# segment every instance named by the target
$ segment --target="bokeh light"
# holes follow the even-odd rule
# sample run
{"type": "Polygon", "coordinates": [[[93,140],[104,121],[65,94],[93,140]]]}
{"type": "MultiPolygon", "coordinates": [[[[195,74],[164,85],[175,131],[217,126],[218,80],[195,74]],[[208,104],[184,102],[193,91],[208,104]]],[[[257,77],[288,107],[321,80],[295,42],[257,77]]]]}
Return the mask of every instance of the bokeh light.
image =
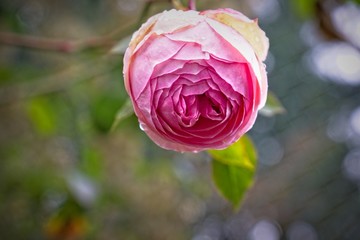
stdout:
{"type": "Polygon", "coordinates": [[[355,149],[351,151],[346,155],[346,156],[343,163],[344,171],[345,175],[350,179],[357,182],[360,182],[360,149],[355,149]]]}
{"type": "Polygon", "coordinates": [[[270,23],[274,21],[279,17],[280,13],[280,8],[278,0],[251,0],[253,1],[248,1],[248,2],[254,13],[257,17],[259,17],[262,22],[270,23]]]}
{"type": "Polygon", "coordinates": [[[265,138],[260,141],[259,146],[259,159],[260,163],[265,165],[266,166],[272,166],[277,164],[280,163],[284,153],[283,146],[274,138],[268,137],[270,138],[265,138]]]}
{"type": "Polygon", "coordinates": [[[352,2],[348,2],[334,9],[331,14],[334,24],[334,26],[336,29],[343,37],[351,42],[355,47],[360,48],[360,7],[352,2]]]}
{"type": "Polygon", "coordinates": [[[302,221],[298,221],[291,223],[286,232],[286,239],[289,240],[316,240],[318,239],[317,234],[314,228],[314,227],[307,223],[302,221]]]}
{"type": "Polygon", "coordinates": [[[329,118],[327,128],[327,133],[328,137],[334,141],[339,143],[348,141],[350,138],[352,134],[352,132],[349,125],[349,116],[350,114],[348,109],[342,109],[335,113],[329,118]]]}
{"type": "Polygon", "coordinates": [[[322,43],[317,46],[311,51],[310,56],[308,60],[310,68],[317,74],[323,78],[328,79],[337,83],[343,84],[356,85],[360,85],[360,54],[358,50],[350,45],[346,43],[340,42],[333,42],[331,43],[322,43]]]}
{"type": "Polygon", "coordinates": [[[351,127],[355,134],[357,134],[360,138],[360,107],[356,108],[351,114],[350,119],[350,123],[351,127]]]}
{"type": "Polygon", "coordinates": [[[280,240],[281,232],[277,223],[266,219],[262,220],[261,220],[255,224],[249,234],[249,239],[252,240],[280,240]]]}

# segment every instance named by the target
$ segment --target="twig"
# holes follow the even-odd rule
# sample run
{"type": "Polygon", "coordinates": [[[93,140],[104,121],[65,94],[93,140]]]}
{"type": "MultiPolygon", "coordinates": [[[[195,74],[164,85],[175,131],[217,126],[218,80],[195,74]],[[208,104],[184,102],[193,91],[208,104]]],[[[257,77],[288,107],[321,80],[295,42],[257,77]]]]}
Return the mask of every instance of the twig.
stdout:
{"type": "Polygon", "coordinates": [[[191,10],[196,10],[196,0],[189,0],[188,4],[188,8],[191,10]]]}
{"type": "Polygon", "coordinates": [[[92,38],[84,40],[73,40],[53,39],[49,38],[41,37],[30,36],[7,32],[0,32],[0,44],[13,45],[11,46],[23,47],[41,50],[55,51],[57,52],[72,53],[82,51],[86,49],[95,48],[103,48],[112,46],[115,42],[111,39],[104,37],[92,38]]]}
{"type": "Polygon", "coordinates": [[[88,49],[97,48],[101,48],[108,49],[112,47],[116,42],[118,40],[133,32],[137,28],[138,28],[145,19],[149,11],[152,4],[160,2],[170,2],[170,0],[147,0],[141,13],[138,21],[133,25],[126,29],[118,29],[105,36],[86,39],[84,40],[75,40],[57,39],[25,35],[15,33],[7,32],[0,32],[0,44],[8,45],[18,47],[22,47],[34,49],[66,53],[74,53],[83,51],[88,49]]]}
{"type": "MultiPolygon", "coordinates": [[[[95,61],[84,62],[75,66],[71,66],[63,71],[33,82],[26,82],[5,87],[0,88],[0,105],[6,104],[31,97],[47,94],[64,90],[73,84],[105,74],[113,70],[113,65],[109,69],[110,63],[106,62],[110,55],[106,54],[95,61]],[[79,75],[83,76],[81,78],[75,77],[79,75]]],[[[104,37],[93,38],[84,40],[74,41],[69,40],[53,39],[15,34],[15,33],[0,33],[0,44],[5,44],[20,47],[25,47],[40,50],[45,50],[68,53],[73,53],[82,51],[89,48],[98,48],[113,47],[115,38],[119,41],[130,34],[142,24],[148,13],[152,4],[158,2],[169,2],[172,0],[147,0],[140,15],[139,19],[136,23],[121,29],[117,29],[104,37]]]]}
{"type": "Polygon", "coordinates": [[[187,7],[184,6],[180,0],[173,0],[171,1],[174,7],[175,8],[179,10],[188,10],[187,7]]]}

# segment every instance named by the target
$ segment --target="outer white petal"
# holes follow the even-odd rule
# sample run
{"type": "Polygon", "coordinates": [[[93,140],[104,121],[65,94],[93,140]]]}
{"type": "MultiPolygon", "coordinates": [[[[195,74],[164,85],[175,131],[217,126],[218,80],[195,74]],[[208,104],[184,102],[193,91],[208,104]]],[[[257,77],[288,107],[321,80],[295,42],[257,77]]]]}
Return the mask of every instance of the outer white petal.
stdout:
{"type": "Polygon", "coordinates": [[[125,87],[130,95],[129,82],[129,78],[128,73],[132,55],[137,52],[142,45],[146,42],[151,35],[155,33],[155,34],[159,35],[172,32],[185,27],[198,24],[199,22],[204,21],[205,17],[199,14],[199,12],[190,10],[191,11],[186,11],[176,10],[172,10],[163,12],[155,15],[150,18],[141,26],[139,30],[134,33],[131,40],[128,48],[125,53],[124,60],[123,74],[124,74],[125,87]]]}
{"type": "MultiPolygon", "coordinates": [[[[154,33],[158,35],[175,32],[179,29],[186,27],[195,25],[202,21],[204,21],[205,17],[199,14],[199,12],[191,10],[187,11],[177,10],[172,9],[172,10],[163,12],[154,16],[156,17],[156,21],[151,29],[151,33],[154,33]]],[[[134,51],[135,52],[140,48],[144,41],[146,41],[147,38],[146,35],[142,42],[138,44],[134,51]]]]}
{"type": "Polygon", "coordinates": [[[199,15],[199,12],[191,10],[187,11],[175,10],[173,9],[169,11],[164,11],[159,17],[159,21],[154,25],[153,31],[158,34],[168,33],[173,32],[181,28],[186,27],[191,25],[195,25],[200,22],[204,20],[205,16],[199,15]]]}
{"type": "Polygon", "coordinates": [[[206,20],[209,25],[220,35],[226,40],[242,54],[246,60],[250,63],[255,75],[259,80],[262,79],[260,68],[258,61],[258,60],[252,47],[239,33],[230,27],[223,24],[215,20],[208,18],[206,20]]]}
{"type": "Polygon", "coordinates": [[[260,109],[264,107],[266,103],[268,91],[268,81],[266,69],[266,65],[259,61],[260,68],[261,72],[261,80],[260,84],[261,96],[261,100],[259,104],[258,109],[260,109]]]}
{"type": "Polygon", "coordinates": [[[254,50],[257,56],[261,61],[265,60],[268,52],[269,46],[269,39],[267,38],[265,33],[258,25],[257,19],[251,20],[241,13],[231,9],[219,9],[215,10],[210,10],[202,12],[201,14],[205,15],[234,29],[246,39],[250,44],[254,50]]]}
{"type": "Polygon", "coordinates": [[[131,58],[134,53],[135,48],[139,45],[140,42],[143,43],[145,38],[151,35],[151,29],[157,20],[159,16],[160,15],[154,15],[154,16],[150,18],[141,26],[139,30],[135,32],[132,36],[129,46],[126,51],[124,56],[123,63],[123,69],[124,81],[125,87],[128,93],[131,94],[129,86],[129,80],[130,82],[129,75],[129,68],[131,60],[131,58]]]}

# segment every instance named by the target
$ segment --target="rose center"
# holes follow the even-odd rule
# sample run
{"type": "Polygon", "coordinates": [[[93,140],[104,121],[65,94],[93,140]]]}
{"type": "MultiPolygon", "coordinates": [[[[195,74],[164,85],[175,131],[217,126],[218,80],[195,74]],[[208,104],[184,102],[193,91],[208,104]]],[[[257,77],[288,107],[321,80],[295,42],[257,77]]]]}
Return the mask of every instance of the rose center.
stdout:
{"type": "Polygon", "coordinates": [[[180,124],[186,127],[192,127],[198,122],[200,118],[208,119],[214,121],[220,121],[224,118],[223,110],[219,103],[215,101],[211,98],[207,92],[202,94],[197,95],[185,96],[181,96],[177,105],[176,114],[179,120],[180,124]]]}

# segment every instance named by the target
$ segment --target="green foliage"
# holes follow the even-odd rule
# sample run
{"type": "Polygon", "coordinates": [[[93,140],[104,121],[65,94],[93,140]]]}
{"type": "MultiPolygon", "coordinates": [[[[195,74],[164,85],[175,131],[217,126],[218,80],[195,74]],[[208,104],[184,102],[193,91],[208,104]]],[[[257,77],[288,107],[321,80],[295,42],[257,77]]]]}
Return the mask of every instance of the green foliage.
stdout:
{"type": "Polygon", "coordinates": [[[94,101],[91,107],[91,113],[94,124],[97,129],[103,132],[108,132],[113,123],[114,117],[121,104],[122,100],[121,97],[117,96],[111,95],[109,93],[97,97],[92,101],[94,101]]]}
{"type": "Polygon", "coordinates": [[[269,91],[268,93],[267,100],[265,106],[261,109],[260,109],[259,113],[265,116],[270,117],[274,116],[275,115],[284,113],[286,111],[280,101],[273,92],[269,91]]]}
{"type": "Polygon", "coordinates": [[[56,111],[53,107],[49,101],[49,99],[45,97],[37,97],[39,98],[32,99],[27,105],[27,110],[29,118],[33,125],[37,133],[44,135],[50,135],[55,133],[57,124],[57,116],[56,111]]]}
{"type": "Polygon", "coordinates": [[[354,2],[355,4],[359,4],[360,6],[360,0],[349,0],[347,1],[354,2]]]}
{"type": "Polygon", "coordinates": [[[239,141],[226,149],[222,150],[212,150],[208,151],[212,158],[212,171],[213,179],[217,188],[226,199],[231,202],[234,208],[238,208],[248,188],[252,185],[255,171],[256,168],[257,156],[255,148],[250,138],[244,135],[239,141]]]}
{"type": "Polygon", "coordinates": [[[13,80],[11,78],[13,74],[11,69],[4,67],[0,67],[0,83],[2,84],[4,82],[13,80]]]}
{"type": "Polygon", "coordinates": [[[112,126],[110,131],[113,131],[120,123],[120,122],[134,113],[133,107],[130,99],[128,99],[124,104],[118,111],[113,122],[112,126]]]}
{"type": "Polygon", "coordinates": [[[316,0],[292,0],[292,5],[294,9],[295,12],[302,18],[307,18],[311,17],[315,14],[316,6],[316,0]]]}
{"type": "Polygon", "coordinates": [[[93,178],[98,179],[102,176],[103,164],[101,156],[99,152],[94,148],[85,148],[83,151],[82,156],[82,160],[79,167],[81,171],[82,172],[86,174],[88,176],[93,178]]]}

